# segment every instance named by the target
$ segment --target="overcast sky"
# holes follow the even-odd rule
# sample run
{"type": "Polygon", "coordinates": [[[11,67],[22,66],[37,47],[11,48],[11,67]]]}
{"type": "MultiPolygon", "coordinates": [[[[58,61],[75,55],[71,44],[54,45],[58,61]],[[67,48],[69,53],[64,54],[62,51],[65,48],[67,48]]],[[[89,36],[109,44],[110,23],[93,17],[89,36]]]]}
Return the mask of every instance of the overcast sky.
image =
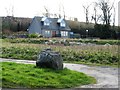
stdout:
{"type": "MultiPolygon", "coordinates": [[[[3,16],[12,15],[12,9],[13,11],[13,13],[15,17],[29,17],[33,18],[35,16],[41,16],[41,13],[44,12],[44,7],[45,5],[48,9],[49,8],[50,13],[59,13],[59,5],[63,5],[65,10],[66,16],[71,17],[76,17],[80,20],[78,21],[84,21],[85,23],[85,15],[83,7],[83,5],[85,6],[89,5],[93,2],[97,2],[100,0],[0,0],[0,16],[3,16]],[[12,8],[13,6],[13,9],[12,8]]],[[[120,1],[120,0],[115,0],[116,14],[116,26],[118,22],[118,1],[120,1]]],[[[93,10],[92,6],[94,5],[91,5],[89,9],[90,14],[89,15],[90,18],[93,12],[93,10]]],[[[114,0],[110,0],[111,4],[114,0]]]]}

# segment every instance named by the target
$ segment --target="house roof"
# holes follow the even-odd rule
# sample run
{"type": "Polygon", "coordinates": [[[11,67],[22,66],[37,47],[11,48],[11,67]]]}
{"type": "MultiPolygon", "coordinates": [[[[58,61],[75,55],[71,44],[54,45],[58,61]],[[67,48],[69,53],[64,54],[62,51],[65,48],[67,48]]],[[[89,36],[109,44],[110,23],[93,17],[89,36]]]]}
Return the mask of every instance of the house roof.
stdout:
{"type": "Polygon", "coordinates": [[[60,18],[56,21],[59,23],[64,19],[62,18],[60,18]]]}
{"type": "Polygon", "coordinates": [[[46,17],[44,17],[40,20],[43,21],[44,21],[48,18],[46,17]]]}
{"type": "Polygon", "coordinates": [[[41,29],[55,30],[66,30],[70,31],[71,30],[66,21],[65,20],[66,26],[64,27],[60,27],[58,21],[64,20],[62,19],[57,18],[53,18],[41,17],[33,17],[37,19],[36,20],[39,22],[41,29]],[[46,20],[47,18],[50,22],[50,25],[48,26],[43,25],[43,22],[42,21],[46,20]]]}

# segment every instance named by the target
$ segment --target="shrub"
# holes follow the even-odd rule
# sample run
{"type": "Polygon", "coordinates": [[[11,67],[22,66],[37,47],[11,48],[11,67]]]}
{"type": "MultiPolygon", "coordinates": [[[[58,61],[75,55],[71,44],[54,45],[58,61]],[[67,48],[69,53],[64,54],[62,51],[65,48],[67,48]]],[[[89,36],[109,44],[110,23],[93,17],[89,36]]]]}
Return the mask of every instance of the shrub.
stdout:
{"type": "Polygon", "coordinates": [[[31,38],[38,38],[43,36],[40,34],[29,34],[28,37],[31,38]]]}
{"type": "Polygon", "coordinates": [[[103,45],[107,44],[114,45],[119,45],[120,44],[120,40],[101,40],[97,39],[99,40],[95,39],[64,39],[58,38],[60,39],[56,38],[38,38],[43,36],[39,35],[40,34],[29,34],[28,37],[30,38],[22,38],[24,39],[20,38],[9,39],[6,41],[10,42],[19,43],[17,42],[22,43],[31,43],[38,44],[47,42],[53,44],[63,44],[67,46],[68,46],[72,45],[69,43],[73,42],[75,46],[76,45],[78,44],[76,43],[83,43],[84,45],[84,43],[88,44],[92,43],[91,44],[103,45]]]}

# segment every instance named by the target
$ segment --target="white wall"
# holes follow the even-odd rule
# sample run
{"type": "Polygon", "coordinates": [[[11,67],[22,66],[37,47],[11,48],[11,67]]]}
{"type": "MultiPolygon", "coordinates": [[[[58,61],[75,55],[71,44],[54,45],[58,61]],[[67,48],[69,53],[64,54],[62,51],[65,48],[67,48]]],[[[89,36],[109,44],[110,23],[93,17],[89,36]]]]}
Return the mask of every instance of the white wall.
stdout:
{"type": "Polygon", "coordinates": [[[37,33],[41,34],[41,29],[39,23],[35,18],[32,22],[30,27],[29,28],[29,32],[28,30],[29,34],[33,33],[37,33]]]}

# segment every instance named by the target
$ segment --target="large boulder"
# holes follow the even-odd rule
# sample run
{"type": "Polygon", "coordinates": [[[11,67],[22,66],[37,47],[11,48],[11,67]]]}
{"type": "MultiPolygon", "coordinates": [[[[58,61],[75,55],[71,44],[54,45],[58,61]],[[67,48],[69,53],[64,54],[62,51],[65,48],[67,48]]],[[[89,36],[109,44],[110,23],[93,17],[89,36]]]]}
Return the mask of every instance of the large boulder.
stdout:
{"type": "Polygon", "coordinates": [[[48,68],[57,69],[55,70],[63,69],[63,60],[59,52],[56,52],[51,49],[45,49],[39,53],[38,58],[36,62],[36,66],[39,67],[44,68],[48,68]]]}

